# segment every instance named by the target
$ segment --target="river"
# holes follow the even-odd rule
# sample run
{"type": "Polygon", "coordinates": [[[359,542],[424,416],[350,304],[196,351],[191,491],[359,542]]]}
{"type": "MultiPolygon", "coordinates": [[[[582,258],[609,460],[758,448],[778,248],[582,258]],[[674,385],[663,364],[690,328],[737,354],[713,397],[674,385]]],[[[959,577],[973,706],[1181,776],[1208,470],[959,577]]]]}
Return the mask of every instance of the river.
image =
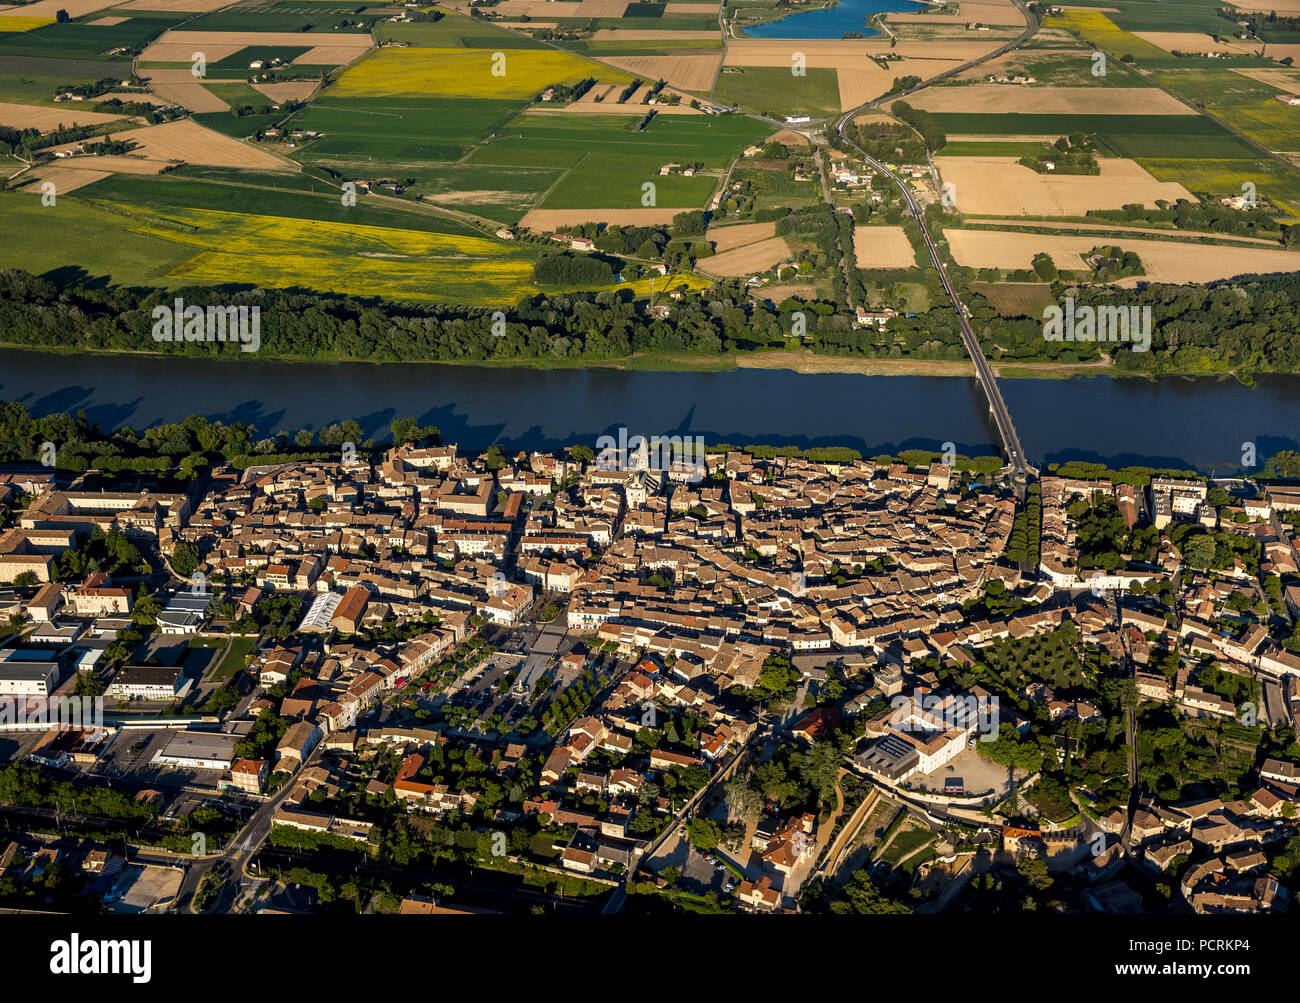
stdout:
{"type": "Polygon", "coordinates": [[[786,39],[840,39],[847,32],[858,32],[864,37],[878,36],[880,32],[867,26],[867,19],[875,13],[890,12],[917,12],[925,8],[919,3],[912,0],[840,0],[834,7],[793,13],[779,20],[743,29],[743,34],[748,37],[786,39]]]}
{"type": "MultiPolygon", "coordinates": [[[[995,452],[994,432],[973,379],[912,376],[805,375],[786,370],[735,370],[713,373],[568,369],[544,370],[416,364],[291,364],[247,360],[197,360],[151,356],[62,355],[0,350],[0,399],[21,401],[34,414],[82,411],[105,431],[129,424],[137,430],[197,413],[214,420],[250,422],[263,436],[355,418],[368,437],[385,438],[392,419],[409,416],[439,427],[445,439],[477,451],[497,442],[510,449],[550,449],[587,442],[625,426],[631,434],[701,435],[707,444],[846,445],[870,455],[907,448],[939,449],[946,440],[968,455],[995,452]]],[[[1243,442],[1253,441],[1261,460],[1281,449],[1300,449],[1300,377],[1264,376],[1253,389],[1228,380],[1074,378],[1070,380],[1002,380],[1001,385],[1029,460],[1036,464],[1074,459],[1180,466],[1223,472],[1240,464],[1243,442]]]]}

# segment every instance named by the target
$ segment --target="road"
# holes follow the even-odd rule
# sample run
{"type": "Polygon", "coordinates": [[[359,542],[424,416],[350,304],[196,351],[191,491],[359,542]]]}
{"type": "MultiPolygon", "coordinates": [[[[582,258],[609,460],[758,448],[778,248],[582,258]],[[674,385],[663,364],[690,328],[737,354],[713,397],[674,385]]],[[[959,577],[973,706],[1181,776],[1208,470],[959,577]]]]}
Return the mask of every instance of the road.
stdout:
{"type": "MultiPolygon", "coordinates": [[[[651,859],[664,843],[677,829],[683,821],[715,786],[725,781],[731,775],[750,747],[760,740],[767,731],[763,729],[755,732],[746,743],[739,748],[726,765],[716,772],[705,786],[688,800],[659,835],[645,849],[639,859],[645,861],[651,859]]],[[[632,867],[622,879],[602,911],[606,915],[618,914],[626,900],[628,883],[634,878],[639,867],[632,867]]]]}
{"type": "MultiPolygon", "coordinates": [[[[257,853],[270,832],[272,824],[270,820],[296,785],[292,778],[276,795],[261,806],[222,853],[197,858],[188,869],[176,896],[178,907],[181,911],[190,912],[190,904],[204,874],[219,862],[225,862],[230,867],[230,878],[214,901],[214,907],[208,911],[231,912],[234,903],[239,901],[246,889],[256,883],[258,879],[246,878],[244,871],[245,866],[257,853]]],[[[324,744],[322,741],[294,775],[298,776],[317,761],[322,754],[324,744]]]]}
{"type": "Polygon", "coordinates": [[[987,398],[997,431],[1019,484],[1023,484],[1029,473],[1022,446],[992,370],[969,321],[969,312],[958,296],[927,226],[922,209],[908,185],[890,169],[857,146],[848,136],[848,126],[856,116],[865,111],[877,108],[885,100],[894,101],[1010,51],[1033,36],[1039,28],[1037,16],[1019,1],[1015,0],[1016,6],[1026,18],[1026,29],[1019,37],[991,52],[922,82],[905,91],[868,102],[843,114],[835,123],[835,129],[843,143],[856,151],[873,169],[887,177],[898,187],[919,227],[931,259],[959,321],[964,344],[974,363],[977,378],[987,398]]]}

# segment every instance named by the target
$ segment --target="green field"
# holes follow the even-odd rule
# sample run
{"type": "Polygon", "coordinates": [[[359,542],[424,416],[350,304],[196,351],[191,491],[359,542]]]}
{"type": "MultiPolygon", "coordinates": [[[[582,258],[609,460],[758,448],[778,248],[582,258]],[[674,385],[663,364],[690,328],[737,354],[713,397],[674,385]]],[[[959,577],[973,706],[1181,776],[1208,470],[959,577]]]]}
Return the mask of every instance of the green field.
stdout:
{"type": "Polygon", "coordinates": [[[1216,8],[1223,6],[1216,0],[1080,0],[1071,6],[1096,8],[1107,11],[1107,16],[1119,27],[1131,32],[1152,31],[1180,31],[1225,34],[1235,27],[1234,23],[1216,13],[1216,8]]]}
{"type": "Polygon", "coordinates": [[[0,34],[0,69],[4,68],[10,57],[37,56],[53,56],[63,59],[73,58],[99,60],[109,59],[103,54],[112,49],[126,46],[139,51],[150,41],[167,29],[184,20],[188,15],[182,13],[143,11],[128,11],[129,19],[117,25],[95,25],[90,23],[104,16],[108,11],[99,11],[80,20],[48,25],[26,32],[0,34]]]}
{"type": "Polygon", "coordinates": [[[192,250],[163,239],[128,231],[122,218],[73,197],[60,197],[54,207],[44,207],[37,196],[19,193],[0,193],[0,216],[5,222],[0,228],[0,260],[17,263],[34,274],[50,273],[69,279],[99,280],[104,284],[165,284],[166,274],[192,257],[192,250]]]}
{"type": "Polygon", "coordinates": [[[252,176],[237,185],[176,172],[155,176],[116,175],[80,189],[77,196],[102,204],[139,206],[141,211],[198,208],[337,223],[354,223],[446,234],[479,235],[476,231],[412,205],[410,209],[392,207],[359,198],[357,206],[343,207],[339,189],[310,178],[278,175],[252,176]]]}
{"type": "Polygon", "coordinates": [[[374,34],[378,42],[399,41],[412,46],[435,48],[500,49],[543,48],[542,44],[522,34],[495,27],[481,20],[450,14],[436,22],[400,23],[382,23],[376,26],[374,34]]]}
{"type": "Polygon", "coordinates": [[[991,141],[985,142],[970,140],[949,140],[940,151],[941,156],[1006,157],[1016,157],[1039,156],[1045,152],[1045,145],[1040,142],[1006,141],[991,141]]]}
{"type": "Polygon", "coordinates": [[[1227,69],[1194,69],[1190,70],[1158,71],[1153,74],[1158,82],[1205,109],[1234,128],[1239,130],[1270,150],[1290,151],[1297,148],[1300,135],[1300,109],[1285,105],[1275,99],[1278,88],[1253,80],[1227,69]]]}
{"type": "Polygon", "coordinates": [[[774,115],[806,114],[815,117],[825,117],[838,113],[840,109],[837,71],[824,68],[808,68],[804,77],[794,76],[790,70],[780,67],[745,67],[742,72],[726,72],[719,74],[713,96],[718,101],[739,106],[751,111],[768,112],[774,115]]]}
{"type": "Polygon", "coordinates": [[[1203,116],[1179,115],[1127,115],[936,113],[935,117],[948,134],[997,136],[1024,135],[1062,136],[1080,132],[1095,134],[1119,157],[1160,157],[1254,159],[1258,151],[1214,121],[1203,116]]]}
{"type": "Polygon", "coordinates": [[[702,162],[705,167],[722,168],[744,148],[771,133],[770,128],[741,116],[656,116],[643,131],[637,131],[638,118],[631,116],[524,114],[501,126],[496,137],[473,152],[467,159],[471,163],[572,167],[587,153],[603,153],[657,158],[661,164],[670,161],[702,162]]]}
{"type": "Polygon", "coordinates": [[[1276,161],[1224,160],[1209,159],[1197,160],[1162,158],[1140,158],[1137,162],[1161,181],[1179,181],[1191,191],[1217,196],[1241,194],[1246,183],[1255,185],[1258,197],[1281,203],[1295,215],[1300,215],[1300,176],[1276,161]]]}
{"type": "Polygon", "coordinates": [[[55,58],[41,58],[33,56],[6,56],[0,59],[0,94],[6,100],[52,105],[56,89],[67,84],[94,81],[110,76],[129,77],[131,70],[130,60],[116,59],[110,60],[55,58]]]}
{"type": "Polygon", "coordinates": [[[541,205],[543,209],[563,209],[596,206],[607,208],[642,208],[643,184],[649,182],[655,184],[655,205],[659,207],[699,208],[703,206],[718,185],[717,177],[659,176],[659,168],[667,159],[663,156],[630,156],[620,153],[590,152],[548,193],[541,205]]]}
{"type": "Polygon", "coordinates": [[[367,98],[330,97],[328,91],[292,120],[295,126],[325,134],[294,153],[298,160],[355,166],[359,170],[373,171],[385,165],[401,170],[405,165],[458,160],[469,146],[486,133],[503,124],[523,106],[521,102],[507,100],[397,97],[367,98]]]}
{"type": "Polygon", "coordinates": [[[212,64],[213,68],[232,68],[242,71],[246,76],[251,62],[256,61],[265,62],[277,57],[288,63],[309,50],[312,46],[305,44],[300,46],[281,46],[251,45],[212,64]]]}

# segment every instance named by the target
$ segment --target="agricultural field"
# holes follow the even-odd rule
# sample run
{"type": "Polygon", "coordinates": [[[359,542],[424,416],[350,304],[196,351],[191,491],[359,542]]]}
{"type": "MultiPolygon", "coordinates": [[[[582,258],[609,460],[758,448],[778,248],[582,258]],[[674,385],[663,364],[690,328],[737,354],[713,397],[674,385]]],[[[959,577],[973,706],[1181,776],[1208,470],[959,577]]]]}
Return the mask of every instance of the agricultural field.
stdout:
{"type": "Polygon", "coordinates": [[[1008,158],[938,157],[935,162],[944,181],[953,184],[956,208],[963,213],[982,215],[1007,215],[1029,217],[1082,215],[1092,209],[1118,209],[1129,203],[1141,203],[1153,207],[1158,200],[1173,202],[1194,197],[1179,183],[1158,181],[1133,160],[1103,159],[1099,162],[1101,173],[1097,176],[1040,174],[1008,158]]]}
{"type": "Polygon", "coordinates": [[[916,253],[902,227],[886,226],[856,226],[853,232],[853,243],[856,262],[859,268],[872,269],[903,269],[912,267],[915,263],[916,253]]]}
{"type": "Polygon", "coordinates": [[[713,94],[714,99],[725,104],[736,105],[776,115],[806,115],[824,118],[841,110],[838,75],[835,69],[809,67],[804,76],[795,77],[788,68],[746,66],[724,68],[718,77],[713,94]]]}
{"type": "MultiPolygon", "coordinates": [[[[359,0],[42,0],[0,11],[0,127],[7,130],[2,247],[40,271],[113,283],[248,283],[487,306],[535,295],[534,264],[586,223],[672,229],[684,210],[713,212],[707,231],[656,233],[669,281],[700,289],[723,279],[761,277],[753,295],[844,298],[826,249],[775,221],[829,201],[854,216],[851,260],[857,292],[911,313],[934,307],[897,191],[876,179],[842,176],[823,194],[819,166],[861,168],[820,123],[891,92],[899,80],[962,72],[907,99],[929,114],[947,140],[909,171],[922,198],[935,199],[926,158],[955,186],[956,211],[990,226],[946,227],[954,256],[1019,270],[1031,244],[1058,248],[1061,268],[1079,267],[1087,232],[1010,233],[1022,219],[1075,221],[1089,210],[1233,195],[1253,183],[1269,209],[1300,213],[1300,176],[1280,154],[1297,154],[1300,110],[1276,100],[1276,93],[1300,93],[1300,72],[1278,61],[1300,38],[1275,38],[1269,59],[1229,35],[1231,24],[1208,0],[1089,0],[1047,20],[1029,44],[973,66],[1017,33],[1024,20],[1010,0],[968,0],[958,12],[929,8],[885,15],[888,33],[797,40],[744,31],[789,13],[768,0],[636,2],[625,0],[513,0],[414,7],[359,0]],[[1016,162],[1075,132],[1095,136],[1101,175],[1042,175],[1016,162]],[[1181,57],[1172,51],[1193,41],[1223,58],[1181,57]],[[1109,53],[1105,76],[1091,73],[1093,50],[1109,53]],[[55,208],[40,205],[47,182],[58,195],[55,208]],[[195,53],[203,53],[204,76],[190,72],[195,53]]],[[[1134,227],[1123,238],[1141,243],[1147,279],[1282,267],[1296,258],[1277,247],[1148,240],[1134,227]]],[[[992,284],[987,293],[999,311],[1022,310],[1041,290],[992,284]]],[[[622,290],[648,295],[648,270],[634,263],[622,290]]],[[[869,114],[889,121],[889,100],[869,114]]]]}
{"type": "Polygon", "coordinates": [[[400,96],[481,99],[529,99],[553,85],[578,82],[597,73],[604,83],[629,83],[635,78],[631,74],[599,67],[571,54],[549,50],[502,51],[455,48],[382,48],[343,73],[329,93],[336,98],[367,98],[400,96]]]}
{"type": "Polygon", "coordinates": [[[1120,280],[1117,285],[1132,285],[1138,282],[1207,282],[1243,274],[1294,271],[1300,269],[1300,253],[1281,249],[1240,246],[1230,247],[1121,236],[1082,236],[1030,234],[951,228],[945,230],[955,261],[971,268],[1027,269],[1036,254],[1046,252],[1061,271],[1089,271],[1085,256],[1101,244],[1118,246],[1139,255],[1145,274],[1120,280]]]}

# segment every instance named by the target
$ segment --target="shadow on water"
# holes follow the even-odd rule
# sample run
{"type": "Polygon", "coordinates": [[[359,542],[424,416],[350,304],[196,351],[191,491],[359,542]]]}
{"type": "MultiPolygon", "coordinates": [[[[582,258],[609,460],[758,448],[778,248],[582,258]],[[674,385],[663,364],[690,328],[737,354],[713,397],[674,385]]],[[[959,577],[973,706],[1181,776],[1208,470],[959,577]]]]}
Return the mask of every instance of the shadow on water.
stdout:
{"type": "MultiPolygon", "coordinates": [[[[982,391],[974,379],[737,369],[717,372],[666,372],[599,369],[517,369],[426,364],[303,363],[157,356],[57,355],[4,349],[0,354],[0,399],[19,400],[34,414],[85,412],[89,421],[106,431],[128,424],[138,431],[195,413],[227,423],[241,421],[253,426],[255,439],[355,419],[365,438],[385,440],[394,419],[409,416],[440,429],[444,440],[476,452],[496,443],[507,449],[556,449],[581,443],[593,446],[602,434],[702,436],[706,444],[855,448],[867,456],[913,449],[940,451],[946,441],[968,456],[997,452],[995,428],[982,391]]],[[[1230,380],[1002,380],[1001,386],[1029,460],[1038,464],[1076,460],[1121,465],[1138,464],[1230,472],[1242,464],[1243,442],[1254,442],[1259,463],[1283,449],[1298,449],[1294,422],[1300,377],[1259,377],[1252,389],[1230,380]]]]}

